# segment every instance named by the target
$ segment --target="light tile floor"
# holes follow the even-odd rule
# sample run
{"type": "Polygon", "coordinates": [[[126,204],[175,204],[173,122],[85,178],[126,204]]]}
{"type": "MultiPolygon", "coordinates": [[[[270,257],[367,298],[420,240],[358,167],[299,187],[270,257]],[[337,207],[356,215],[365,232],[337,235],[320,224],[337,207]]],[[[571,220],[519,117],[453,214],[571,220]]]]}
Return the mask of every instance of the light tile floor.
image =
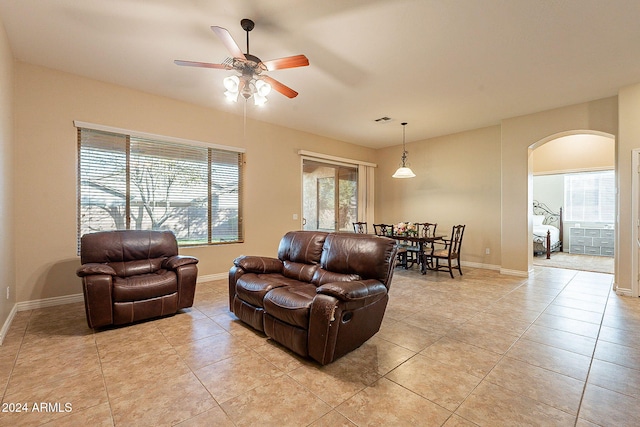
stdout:
{"type": "Polygon", "coordinates": [[[240,323],[228,310],[227,281],[198,284],[195,307],[174,316],[120,328],[93,332],[87,328],[82,303],[17,313],[0,352],[0,425],[183,426],[476,426],[640,426],[640,299],[616,296],[611,290],[612,275],[536,267],[532,278],[518,278],[487,270],[465,268],[465,275],[451,280],[447,274],[397,270],[392,285],[390,301],[381,331],[360,348],[326,367],[300,358],[240,323]]]}

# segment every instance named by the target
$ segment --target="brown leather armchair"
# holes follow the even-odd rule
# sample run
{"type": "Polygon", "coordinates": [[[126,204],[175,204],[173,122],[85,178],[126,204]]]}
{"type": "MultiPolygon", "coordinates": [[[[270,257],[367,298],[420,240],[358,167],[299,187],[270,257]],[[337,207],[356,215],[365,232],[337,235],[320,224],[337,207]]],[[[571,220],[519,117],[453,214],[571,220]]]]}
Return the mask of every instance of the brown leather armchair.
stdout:
{"type": "Polygon", "coordinates": [[[81,239],[81,266],[76,273],[82,280],[87,321],[90,328],[124,324],[175,313],[180,309],[192,306],[195,292],[198,259],[188,256],[179,256],[177,242],[173,233],[168,231],[119,230],[84,234],[81,239]]]}
{"type": "Polygon", "coordinates": [[[360,346],[379,330],[388,300],[388,291],[392,278],[397,250],[397,243],[390,238],[354,233],[330,233],[310,231],[288,232],[281,240],[277,258],[254,256],[242,256],[236,259],[229,273],[229,296],[230,310],[240,319],[301,356],[310,357],[324,365],[360,346]]]}

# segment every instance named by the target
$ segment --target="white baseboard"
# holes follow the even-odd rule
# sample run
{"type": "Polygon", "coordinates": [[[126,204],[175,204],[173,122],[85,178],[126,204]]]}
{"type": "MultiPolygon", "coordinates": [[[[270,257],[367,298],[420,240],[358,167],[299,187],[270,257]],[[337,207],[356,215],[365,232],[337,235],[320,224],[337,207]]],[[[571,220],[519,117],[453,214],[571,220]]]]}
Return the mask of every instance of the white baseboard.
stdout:
{"type": "Polygon", "coordinates": [[[478,268],[483,269],[498,271],[500,271],[500,266],[496,265],[480,263],[464,261],[461,262],[462,267],[478,268]]]}
{"type": "Polygon", "coordinates": [[[201,283],[210,281],[227,279],[228,277],[228,272],[224,272],[226,273],[219,273],[207,275],[199,276],[196,283],[201,283]]]}
{"type": "Polygon", "coordinates": [[[516,270],[504,269],[501,268],[500,273],[505,275],[509,275],[519,277],[523,277],[527,278],[530,277],[530,273],[527,271],[516,270]]]}
{"type": "Polygon", "coordinates": [[[615,291],[617,295],[621,296],[625,296],[629,297],[633,296],[632,290],[627,288],[615,288],[615,291]]]}
{"type": "Polygon", "coordinates": [[[17,309],[17,304],[14,304],[14,305],[2,327],[0,330],[0,344],[1,346],[8,332],[12,322],[18,310],[17,309]]]}
{"type": "Polygon", "coordinates": [[[23,311],[42,308],[61,305],[80,302],[84,302],[84,297],[82,293],[64,296],[48,298],[28,301],[22,302],[17,303],[17,311],[23,311]]]}

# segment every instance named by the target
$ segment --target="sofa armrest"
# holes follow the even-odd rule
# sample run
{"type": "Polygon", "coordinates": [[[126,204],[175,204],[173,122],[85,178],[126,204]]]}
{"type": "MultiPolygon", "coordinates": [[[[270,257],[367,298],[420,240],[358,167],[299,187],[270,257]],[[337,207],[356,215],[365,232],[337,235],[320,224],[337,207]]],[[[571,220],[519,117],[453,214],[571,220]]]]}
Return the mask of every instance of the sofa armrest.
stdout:
{"type": "Polygon", "coordinates": [[[83,265],[77,269],[76,273],[79,277],[83,277],[93,275],[105,275],[116,276],[116,271],[112,267],[106,264],[98,263],[88,263],[83,265]]]}
{"type": "Polygon", "coordinates": [[[384,284],[377,280],[371,279],[368,280],[346,281],[327,283],[318,287],[316,293],[332,296],[341,301],[349,302],[350,301],[370,299],[383,295],[387,293],[387,289],[384,284]]]}
{"type": "Polygon", "coordinates": [[[200,261],[196,257],[177,255],[168,258],[162,262],[162,267],[166,269],[174,270],[182,266],[196,264],[200,261]]]}
{"type": "Polygon", "coordinates": [[[240,256],[234,260],[234,265],[241,268],[246,272],[261,274],[274,273],[281,273],[283,269],[283,264],[281,260],[275,258],[256,256],[240,256]]]}

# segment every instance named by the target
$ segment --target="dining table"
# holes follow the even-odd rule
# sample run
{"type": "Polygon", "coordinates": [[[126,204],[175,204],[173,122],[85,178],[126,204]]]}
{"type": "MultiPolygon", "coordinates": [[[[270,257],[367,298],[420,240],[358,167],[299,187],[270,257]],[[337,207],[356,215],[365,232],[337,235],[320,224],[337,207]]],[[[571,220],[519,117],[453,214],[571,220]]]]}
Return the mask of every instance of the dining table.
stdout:
{"type": "Polygon", "coordinates": [[[437,234],[433,236],[420,236],[412,234],[404,234],[406,233],[398,234],[394,233],[387,236],[399,241],[402,241],[416,243],[418,244],[418,262],[420,266],[420,270],[422,274],[426,274],[426,271],[429,269],[424,259],[424,253],[425,245],[431,245],[436,242],[444,240],[447,235],[443,234],[437,234]]]}

